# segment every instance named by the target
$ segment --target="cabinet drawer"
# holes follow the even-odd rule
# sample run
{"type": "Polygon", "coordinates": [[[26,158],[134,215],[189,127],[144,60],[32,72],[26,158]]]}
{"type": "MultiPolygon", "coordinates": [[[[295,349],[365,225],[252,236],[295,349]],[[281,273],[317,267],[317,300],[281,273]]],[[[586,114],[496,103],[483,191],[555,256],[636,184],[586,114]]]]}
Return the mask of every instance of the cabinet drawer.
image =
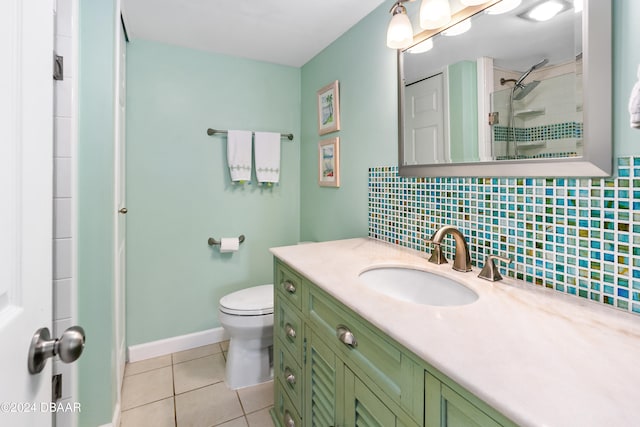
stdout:
{"type": "Polygon", "coordinates": [[[281,346],[277,346],[275,354],[275,369],[274,376],[279,380],[281,387],[285,389],[291,400],[295,408],[301,413],[302,405],[303,376],[303,372],[300,366],[289,352],[281,346]]]}
{"type": "Polygon", "coordinates": [[[276,290],[280,292],[289,303],[298,310],[302,310],[303,290],[302,278],[280,262],[276,262],[275,267],[276,275],[275,273],[276,280],[274,284],[276,290]]]}
{"type": "Polygon", "coordinates": [[[278,380],[275,388],[274,405],[274,410],[276,417],[276,419],[282,427],[301,427],[303,426],[301,417],[287,394],[284,390],[284,384],[278,380]]]}
{"type": "Polygon", "coordinates": [[[285,297],[277,294],[275,305],[274,334],[280,341],[281,345],[289,351],[297,360],[301,361],[303,356],[303,323],[300,316],[285,299],[285,297]]]}
{"type": "Polygon", "coordinates": [[[315,332],[328,343],[332,342],[337,343],[336,350],[358,376],[364,375],[372,380],[378,388],[399,404],[421,424],[423,411],[424,384],[422,370],[418,364],[404,354],[400,348],[383,337],[383,333],[342,308],[336,300],[313,286],[309,292],[309,319],[315,332]],[[351,338],[356,341],[352,345],[344,344],[351,338]]]}

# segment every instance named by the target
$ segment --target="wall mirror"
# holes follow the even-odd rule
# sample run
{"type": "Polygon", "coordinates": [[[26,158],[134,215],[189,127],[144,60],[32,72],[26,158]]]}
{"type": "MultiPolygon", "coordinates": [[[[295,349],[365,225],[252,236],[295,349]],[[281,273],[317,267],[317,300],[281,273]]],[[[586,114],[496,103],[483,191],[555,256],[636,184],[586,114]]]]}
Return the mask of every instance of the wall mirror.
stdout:
{"type": "Polygon", "coordinates": [[[399,171],[402,176],[610,176],[612,171],[611,88],[611,0],[551,0],[561,10],[551,18],[539,21],[527,15],[545,0],[489,1],[481,6],[461,8],[447,26],[417,34],[411,48],[398,51],[399,171]],[[508,12],[495,14],[496,8],[507,2],[520,4],[508,12]],[[470,25],[465,32],[455,35],[470,25]]]}

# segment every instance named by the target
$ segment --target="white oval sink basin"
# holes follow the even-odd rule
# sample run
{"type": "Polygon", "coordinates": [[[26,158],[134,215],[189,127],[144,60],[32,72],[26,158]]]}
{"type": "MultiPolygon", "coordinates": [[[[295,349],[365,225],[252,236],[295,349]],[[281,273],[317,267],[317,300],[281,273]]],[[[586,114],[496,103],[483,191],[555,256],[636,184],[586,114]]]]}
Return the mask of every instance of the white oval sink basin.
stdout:
{"type": "Polygon", "coordinates": [[[458,306],[472,303],[478,299],[478,295],[473,291],[455,280],[425,271],[399,267],[380,267],[361,272],[360,277],[365,285],[375,291],[399,300],[421,304],[440,306],[458,306]]]}

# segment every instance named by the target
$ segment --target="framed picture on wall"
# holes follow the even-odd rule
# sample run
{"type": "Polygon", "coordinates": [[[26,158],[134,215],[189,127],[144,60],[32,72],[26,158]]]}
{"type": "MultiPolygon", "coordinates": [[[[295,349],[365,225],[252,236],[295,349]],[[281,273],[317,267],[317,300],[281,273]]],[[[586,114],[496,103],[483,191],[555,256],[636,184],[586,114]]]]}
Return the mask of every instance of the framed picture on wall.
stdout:
{"type": "Polygon", "coordinates": [[[318,117],[318,131],[319,135],[323,135],[332,132],[340,130],[339,94],[339,83],[337,80],[323,87],[317,91],[318,117]]]}
{"type": "Polygon", "coordinates": [[[332,138],[323,140],[318,143],[318,154],[319,158],[318,169],[319,173],[318,180],[320,186],[335,187],[340,187],[339,148],[339,137],[332,138]]]}

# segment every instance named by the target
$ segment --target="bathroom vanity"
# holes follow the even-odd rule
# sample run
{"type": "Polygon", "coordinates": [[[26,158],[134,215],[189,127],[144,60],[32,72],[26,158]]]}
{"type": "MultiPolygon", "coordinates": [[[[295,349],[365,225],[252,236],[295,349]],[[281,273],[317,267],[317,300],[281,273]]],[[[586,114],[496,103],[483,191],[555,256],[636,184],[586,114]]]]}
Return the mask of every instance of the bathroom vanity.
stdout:
{"type": "Polygon", "coordinates": [[[477,278],[478,270],[465,273],[453,271],[450,264],[441,265],[427,264],[425,254],[365,238],[271,249],[275,257],[274,357],[275,399],[272,414],[277,426],[497,426],[530,425],[564,426],[633,425],[640,421],[640,409],[629,403],[640,400],[640,368],[634,359],[640,352],[640,319],[636,316],[513,280],[490,282],[477,278]],[[400,267],[423,270],[461,283],[478,296],[477,300],[457,306],[437,306],[390,296],[366,285],[359,274],[378,267],[400,267]]]}

